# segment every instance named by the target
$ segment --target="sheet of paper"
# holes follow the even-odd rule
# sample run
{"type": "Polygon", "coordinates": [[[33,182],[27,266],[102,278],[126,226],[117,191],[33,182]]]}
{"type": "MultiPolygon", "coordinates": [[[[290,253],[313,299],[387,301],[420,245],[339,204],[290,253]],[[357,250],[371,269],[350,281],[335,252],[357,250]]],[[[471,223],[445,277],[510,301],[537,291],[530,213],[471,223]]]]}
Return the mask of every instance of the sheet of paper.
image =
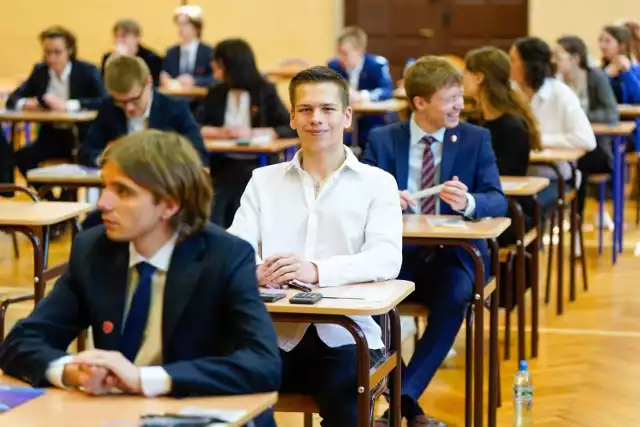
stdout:
{"type": "Polygon", "coordinates": [[[435,227],[461,228],[466,229],[467,227],[467,222],[460,218],[455,218],[441,217],[436,216],[432,217],[428,217],[427,220],[430,226],[435,227]]]}
{"type": "MultiPolygon", "coordinates": [[[[241,410],[230,410],[210,408],[194,407],[185,407],[177,413],[181,415],[192,416],[204,416],[215,417],[224,420],[229,423],[237,422],[247,411],[241,410]]],[[[222,423],[214,423],[209,425],[209,427],[217,427],[227,425],[222,423]]]]}
{"type": "Polygon", "coordinates": [[[444,183],[439,185],[435,186],[421,190],[413,194],[411,194],[411,196],[414,200],[418,200],[437,194],[439,194],[443,187],[444,187],[444,183]]]}
{"type": "Polygon", "coordinates": [[[75,164],[60,164],[51,166],[34,169],[28,172],[28,177],[41,177],[65,175],[78,176],[91,176],[100,174],[100,170],[97,168],[91,168],[75,164]]]}
{"type": "Polygon", "coordinates": [[[234,146],[237,144],[237,140],[216,140],[212,141],[209,141],[208,144],[211,144],[215,146],[225,147],[229,147],[234,146]]]}
{"type": "Polygon", "coordinates": [[[503,182],[502,185],[503,190],[514,190],[526,187],[527,183],[528,182],[518,181],[511,181],[509,182],[503,182]]]}

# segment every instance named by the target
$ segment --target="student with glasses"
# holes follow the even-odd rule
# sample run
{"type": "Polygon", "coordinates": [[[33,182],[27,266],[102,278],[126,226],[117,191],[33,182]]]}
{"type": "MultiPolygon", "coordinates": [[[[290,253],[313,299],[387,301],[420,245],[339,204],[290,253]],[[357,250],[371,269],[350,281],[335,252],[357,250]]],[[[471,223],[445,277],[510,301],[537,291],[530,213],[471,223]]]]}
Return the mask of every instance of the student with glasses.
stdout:
{"type": "MultiPolygon", "coordinates": [[[[99,109],[98,114],[90,129],[86,139],[80,150],[79,159],[82,164],[93,167],[97,166],[102,153],[111,142],[123,136],[147,129],[155,129],[174,132],[187,138],[199,154],[204,164],[208,164],[208,153],[205,147],[200,130],[192,114],[186,101],[163,95],[154,89],[149,69],[146,63],[139,57],[122,55],[110,58],[105,65],[105,85],[111,96],[105,99],[99,109]]],[[[81,226],[85,229],[101,224],[101,217],[98,210],[88,215],[81,226]]]]}
{"type": "Polygon", "coordinates": [[[149,69],[145,62],[137,57],[123,55],[110,58],[105,67],[105,82],[107,90],[111,96],[103,100],[97,116],[80,151],[80,161],[87,166],[96,166],[100,155],[109,143],[122,136],[150,128],[175,132],[184,136],[189,140],[205,162],[208,157],[199,128],[185,101],[166,96],[154,90],[149,69]]]}

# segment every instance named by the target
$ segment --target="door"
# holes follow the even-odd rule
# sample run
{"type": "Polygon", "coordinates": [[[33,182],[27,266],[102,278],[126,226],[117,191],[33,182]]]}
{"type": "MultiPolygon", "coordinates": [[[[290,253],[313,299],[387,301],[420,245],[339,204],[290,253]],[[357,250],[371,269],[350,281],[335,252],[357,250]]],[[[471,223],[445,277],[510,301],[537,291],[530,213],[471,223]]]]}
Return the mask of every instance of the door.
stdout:
{"type": "Polygon", "coordinates": [[[463,57],[468,50],[490,44],[506,49],[511,45],[514,39],[527,34],[528,8],[527,0],[345,0],[345,26],[358,26],[364,29],[369,37],[368,51],[384,56],[389,60],[393,77],[396,81],[401,78],[402,72],[408,58],[412,57],[416,58],[428,54],[452,54],[463,57]]]}

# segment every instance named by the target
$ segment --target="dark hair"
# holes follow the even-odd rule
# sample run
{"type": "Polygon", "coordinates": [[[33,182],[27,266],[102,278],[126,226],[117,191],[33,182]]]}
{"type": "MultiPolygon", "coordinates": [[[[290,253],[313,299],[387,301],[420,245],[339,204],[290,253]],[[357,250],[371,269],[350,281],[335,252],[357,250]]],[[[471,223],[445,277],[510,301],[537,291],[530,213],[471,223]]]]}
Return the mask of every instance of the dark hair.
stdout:
{"type": "Polygon", "coordinates": [[[554,71],[551,59],[551,51],[547,43],[541,39],[536,37],[524,37],[516,40],[514,45],[518,52],[524,65],[525,77],[527,82],[534,91],[538,91],[543,84],[545,79],[554,76],[554,71]]]}
{"type": "Polygon", "coordinates": [[[346,79],[330,68],[323,66],[317,66],[308,68],[297,73],[290,82],[289,87],[289,93],[291,108],[295,107],[295,102],[296,90],[298,86],[305,84],[332,83],[336,85],[339,89],[343,106],[345,109],[349,104],[349,84],[346,79]]]}
{"type": "Polygon", "coordinates": [[[484,47],[469,52],[465,59],[465,66],[468,71],[474,73],[481,73],[484,77],[479,89],[483,96],[479,98],[482,103],[486,102],[492,107],[502,113],[514,116],[520,119],[524,124],[529,137],[529,146],[531,150],[542,151],[541,138],[536,119],[529,104],[520,91],[513,88],[510,83],[510,63],[508,55],[503,51],[495,47],[484,47]]]}
{"type": "Polygon", "coordinates": [[[113,27],[113,31],[114,35],[118,30],[122,30],[126,35],[133,35],[140,38],[142,32],[140,26],[136,20],[130,19],[121,19],[116,22],[113,27]]]}
{"type": "Polygon", "coordinates": [[[636,61],[640,61],[640,23],[636,21],[630,21],[625,21],[624,26],[630,31],[630,44],[629,42],[630,51],[633,55],[636,61]]]}
{"type": "Polygon", "coordinates": [[[224,68],[224,80],[231,89],[238,89],[249,90],[265,82],[257,67],[254,54],[249,44],[245,40],[235,38],[224,40],[217,44],[212,57],[212,61],[219,63],[224,68]]]}
{"type": "Polygon", "coordinates": [[[53,26],[46,29],[39,34],[39,39],[42,44],[46,39],[58,38],[62,38],[65,42],[66,47],[71,51],[70,56],[70,60],[75,60],[77,56],[77,43],[75,35],[70,31],[64,27],[60,26],[53,26]]]}
{"type": "Polygon", "coordinates": [[[571,55],[577,55],[579,58],[579,67],[585,70],[589,69],[587,47],[583,40],[577,36],[571,35],[566,35],[559,38],[557,42],[565,51],[571,55]]]}
{"type": "MultiPolygon", "coordinates": [[[[631,33],[629,29],[625,26],[605,26],[603,30],[617,41],[620,46],[621,53],[631,59],[631,33]]],[[[602,62],[603,67],[605,67],[609,64],[609,60],[603,57],[602,62]]]]}

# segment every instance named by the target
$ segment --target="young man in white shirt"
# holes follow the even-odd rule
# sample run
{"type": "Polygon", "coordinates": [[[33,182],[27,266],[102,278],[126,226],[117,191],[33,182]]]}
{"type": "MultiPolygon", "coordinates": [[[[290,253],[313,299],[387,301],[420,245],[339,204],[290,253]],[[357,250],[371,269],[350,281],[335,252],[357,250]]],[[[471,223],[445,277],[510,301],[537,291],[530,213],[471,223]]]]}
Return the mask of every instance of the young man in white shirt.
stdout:
{"type": "MultiPolygon", "coordinates": [[[[302,148],[290,162],[255,169],[229,231],[243,238],[261,251],[257,274],[261,285],[285,285],[294,279],[322,287],[338,286],[351,283],[388,280],[397,277],[401,264],[402,219],[397,187],[391,175],[379,169],[362,164],[343,144],[343,132],[351,123],[352,111],[348,104],[349,82],[327,67],[314,67],[300,72],[292,80],[289,87],[291,103],[291,127],[297,130],[302,148]]],[[[356,351],[353,338],[344,328],[335,325],[277,324],[283,365],[283,393],[295,392],[309,394],[316,400],[325,427],[357,425],[357,394],[356,351]]],[[[368,341],[372,363],[381,358],[383,347],[380,328],[370,316],[354,317],[368,341]]]]}

